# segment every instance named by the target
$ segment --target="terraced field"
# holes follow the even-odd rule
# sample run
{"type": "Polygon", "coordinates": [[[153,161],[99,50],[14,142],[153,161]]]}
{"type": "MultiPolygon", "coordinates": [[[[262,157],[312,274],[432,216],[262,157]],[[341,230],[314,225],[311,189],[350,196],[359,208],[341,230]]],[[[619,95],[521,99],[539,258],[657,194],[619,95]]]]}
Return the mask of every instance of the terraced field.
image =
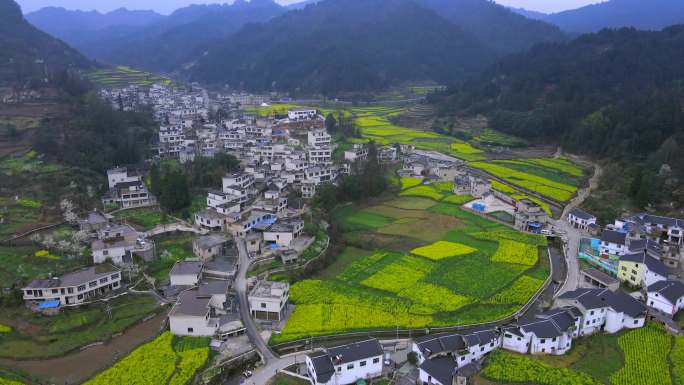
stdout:
{"type": "Polygon", "coordinates": [[[161,83],[165,85],[170,85],[173,83],[170,79],[162,77],[158,75],[124,66],[117,66],[112,68],[99,69],[86,75],[88,79],[93,82],[104,88],[119,88],[134,85],[142,87],[149,87],[156,83],[161,83]]]}
{"type": "Polygon", "coordinates": [[[423,131],[398,126],[391,123],[388,118],[394,114],[400,113],[400,110],[377,110],[383,107],[378,107],[374,110],[367,109],[363,111],[358,110],[354,110],[356,117],[355,124],[359,128],[364,141],[372,140],[381,145],[399,144],[414,145],[420,149],[436,151],[470,161],[482,160],[486,159],[483,151],[474,147],[470,144],[452,137],[438,134],[433,132],[423,131]]]}
{"type": "Polygon", "coordinates": [[[498,160],[483,162],[470,162],[470,166],[481,169],[516,186],[535,192],[545,197],[560,203],[569,201],[577,190],[577,186],[584,175],[584,171],[569,161],[562,159],[525,159],[523,160],[498,160]]]}
{"type": "Polygon", "coordinates": [[[319,274],[319,279],[302,280],[292,285],[290,297],[297,307],[281,334],[272,337],[271,343],[276,344],[311,336],[372,329],[413,328],[467,324],[500,319],[518,310],[542,285],[549,273],[544,238],[519,233],[507,227],[462,210],[457,204],[448,203],[449,187],[440,185],[424,186],[407,187],[405,192],[424,187],[420,193],[401,196],[370,207],[346,207],[335,212],[335,221],[340,225],[349,246],[335,264],[319,274]]]}

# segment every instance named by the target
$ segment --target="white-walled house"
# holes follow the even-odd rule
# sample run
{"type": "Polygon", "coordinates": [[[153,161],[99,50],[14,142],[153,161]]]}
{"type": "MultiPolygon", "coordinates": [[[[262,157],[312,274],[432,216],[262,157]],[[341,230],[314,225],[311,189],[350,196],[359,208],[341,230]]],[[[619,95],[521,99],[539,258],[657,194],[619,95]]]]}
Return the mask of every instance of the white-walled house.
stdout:
{"type": "Polygon", "coordinates": [[[673,317],[678,311],[684,309],[684,283],[676,280],[666,280],[654,283],[648,287],[647,294],[647,304],[648,306],[673,317]]]}
{"type": "Polygon", "coordinates": [[[317,110],[313,108],[296,108],[288,110],[288,118],[291,120],[309,120],[317,117],[317,110]]]}
{"type": "Polygon", "coordinates": [[[324,350],[306,355],[305,361],[310,383],[314,385],[339,385],[354,384],[358,381],[376,378],[382,375],[383,363],[383,348],[375,338],[369,340],[328,348],[324,350]]]}
{"type": "Polygon", "coordinates": [[[604,230],[601,236],[601,243],[600,247],[601,251],[601,254],[606,254],[618,256],[621,256],[628,252],[628,248],[626,242],[626,235],[625,233],[612,230],[604,230]]]}
{"type": "Polygon", "coordinates": [[[218,281],[202,285],[200,287],[185,291],[180,294],[176,303],[169,314],[169,322],[170,330],[173,334],[183,336],[205,336],[209,337],[214,336],[221,325],[221,315],[226,313],[223,310],[227,295],[228,287],[228,283],[224,281],[218,281]]]}
{"type": "Polygon", "coordinates": [[[196,261],[179,261],[174,264],[169,274],[170,278],[170,284],[173,286],[194,286],[198,284],[200,280],[203,266],[202,262],[196,261]]]}
{"type": "Polygon", "coordinates": [[[586,231],[590,230],[590,226],[597,224],[597,219],[595,216],[588,213],[580,208],[574,208],[568,213],[567,220],[574,228],[586,231]]]}
{"type": "Polygon", "coordinates": [[[442,356],[451,356],[458,364],[458,368],[462,367],[480,359],[487,354],[500,346],[500,338],[494,330],[487,330],[463,335],[459,334],[450,334],[444,335],[428,336],[415,340],[412,345],[411,350],[416,353],[419,364],[431,359],[442,356]]]}
{"type": "Polygon", "coordinates": [[[273,225],[267,230],[263,232],[263,242],[275,244],[280,247],[291,247],[294,240],[298,238],[302,234],[304,227],[304,222],[300,220],[292,220],[288,221],[279,222],[273,225]]]}
{"type": "Polygon", "coordinates": [[[96,264],[100,264],[109,260],[116,265],[119,266],[126,264],[132,263],[132,255],[131,251],[135,248],[135,243],[125,240],[104,240],[96,239],[91,242],[91,247],[93,258],[93,262],[96,264]]]}
{"type": "Polygon", "coordinates": [[[555,309],[537,315],[535,320],[510,326],[503,329],[502,348],[520,353],[543,354],[561,355],[568,351],[572,345],[572,340],[574,336],[580,320],[579,314],[571,309],[555,309]]]}
{"type": "Polygon", "coordinates": [[[327,147],[331,145],[332,139],[331,135],[329,135],[325,129],[317,129],[315,130],[310,130],[308,133],[308,145],[312,147],[327,147]]]}
{"type": "Polygon", "coordinates": [[[254,288],[249,292],[248,300],[251,314],[255,318],[270,320],[281,319],[286,305],[289,298],[289,284],[281,282],[263,281],[258,281],[254,288]]]}
{"type": "Polygon", "coordinates": [[[90,298],[96,297],[121,287],[121,275],[120,270],[113,266],[108,264],[104,264],[83,269],[62,275],[62,276],[49,279],[37,279],[30,282],[27,286],[22,289],[23,295],[23,299],[28,302],[37,303],[48,301],[59,300],[61,305],[70,305],[83,303],[90,298]]]}
{"type": "Polygon", "coordinates": [[[601,331],[612,334],[626,328],[639,328],[644,326],[646,318],[646,307],[636,299],[621,291],[614,292],[608,289],[579,289],[562,294],[557,299],[554,306],[565,307],[573,307],[581,313],[580,323],[576,335],[589,335],[601,331]]]}

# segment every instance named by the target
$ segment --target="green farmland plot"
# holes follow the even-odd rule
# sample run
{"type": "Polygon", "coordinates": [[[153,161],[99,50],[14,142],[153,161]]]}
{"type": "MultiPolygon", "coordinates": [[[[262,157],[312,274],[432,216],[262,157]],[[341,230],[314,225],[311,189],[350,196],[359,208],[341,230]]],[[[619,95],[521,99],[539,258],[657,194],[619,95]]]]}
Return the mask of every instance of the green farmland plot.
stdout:
{"type": "MultiPolygon", "coordinates": [[[[400,237],[402,244],[414,244],[411,248],[399,247],[399,242],[386,242],[382,248],[372,249],[371,242],[353,242],[354,246],[345,248],[337,261],[317,275],[317,279],[298,281],[291,288],[291,301],[296,304],[294,312],[281,333],[272,337],[270,343],[275,344],[318,335],[368,330],[456,325],[496,320],[514,313],[536,293],[548,275],[548,267],[539,260],[540,252],[545,246],[539,238],[528,237],[504,226],[463,210],[458,205],[437,201],[424,197],[399,197],[368,207],[348,206],[338,210],[332,217],[341,225],[345,239],[354,240],[361,234],[368,238],[400,237]]],[[[426,186],[438,193],[440,186],[426,186]]]]}
{"type": "MultiPolygon", "coordinates": [[[[541,159],[531,159],[529,160],[500,160],[485,162],[470,162],[470,166],[481,169],[516,186],[523,188],[560,203],[570,200],[577,190],[583,171],[569,162],[561,160],[541,159]]],[[[494,188],[500,190],[513,190],[498,183],[494,188]]],[[[514,191],[501,191],[512,195],[514,191]]]]}

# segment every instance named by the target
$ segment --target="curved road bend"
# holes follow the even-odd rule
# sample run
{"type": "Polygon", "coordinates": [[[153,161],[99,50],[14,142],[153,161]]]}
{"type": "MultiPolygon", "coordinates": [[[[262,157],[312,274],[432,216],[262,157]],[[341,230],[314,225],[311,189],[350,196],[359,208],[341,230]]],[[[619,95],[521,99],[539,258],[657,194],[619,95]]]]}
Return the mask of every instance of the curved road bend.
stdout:
{"type": "Polygon", "coordinates": [[[603,171],[599,164],[594,164],[594,174],[590,179],[587,187],[578,191],[577,196],[571,200],[565,208],[560,219],[552,221],[555,228],[565,232],[567,239],[565,254],[567,266],[567,279],[565,283],[555,295],[559,296],[569,291],[572,291],[578,288],[580,279],[579,272],[578,252],[580,240],[583,236],[582,232],[571,226],[565,219],[571,210],[581,205],[594,189],[596,189],[603,171]]]}
{"type": "Polygon", "coordinates": [[[236,241],[239,253],[239,270],[235,282],[235,288],[238,298],[240,314],[249,338],[252,343],[260,353],[263,359],[265,364],[267,364],[277,358],[277,357],[269,348],[261,336],[256,324],[251,316],[249,309],[249,305],[247,295],[247,278],[246,276],[249,265],[249,257],[244,239],[238,238],[236,241]]]}

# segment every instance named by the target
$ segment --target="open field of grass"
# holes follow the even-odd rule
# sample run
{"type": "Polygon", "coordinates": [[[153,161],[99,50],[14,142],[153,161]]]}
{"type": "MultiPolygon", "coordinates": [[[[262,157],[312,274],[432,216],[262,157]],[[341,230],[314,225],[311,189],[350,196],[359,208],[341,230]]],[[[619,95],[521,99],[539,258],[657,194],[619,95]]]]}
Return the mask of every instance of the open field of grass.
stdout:
{"type": "Polygon", "coordinates": [[[134,85],[142,87],[149,87],[156,83],[161,83],[165,85],[170,85],[174,83],[171,80],[145,71],[139,70],[124,66],[115,66],[117,67],[98,69],[86,75],[89,80],[103,88],[119,88],[134,85]]]}
{"type": "Polygon", "coordinates": [[[101,305],[90,305],[77,309],[71,309],[61,312],[58,316],[48,317],[34,314],[22,306],[17,308],[4,308],[0,316],[0,320],[3,324],[17,326],[10,332],[0,337],[0,357],[23,359],[34,359],[59,356],[94,342],[104,340],[138,322],[147,316],[160,309],[155,300],[147,296],[136,296],[128,295],[114,300],[110,303],[112,316],[108,318],[101,305]]]}
{"type": "Polygon", "coordinates": [[[527,145],[527,142],[524,140],[501,132],[491,129],[485,129],[474,137],[474,141],[480,144],[485,145],[499,146],[514,147],[523,147],[527,145]]]}
{"type": "Polygon", "coordinates": [[[502,318],[514,312],[532,296],[548,276],[548,264],[538,263],[543,237],[527,237],[499,224],[460,209],[457,205],[432,201],[427,198],[402,197],[388,200],[370,207],[345,207],[334,214],[334,220],[342,225],[347,243],[354,245],[345,249],[336,262],[312,279],[296,282],[291,289],[291,299],[297,307],[281,333],[270,338],[273,344],[316,335],[373,329],[414,328],[429,326],[458,325],[502,318]],[[502,248],[507,250],[504,263],[493,258],[502,248]],[[383,237],[390,237],[388,242],[380,244],[383,237]],[[495,234],[490,237],[477,236],[484,233],[495,234]],[[394,236],[402,242],[392,242],[394,236]],[[358,231],[360,222],[364,230],[358,231]]]}
{"type": "Polygon", "coordinates": [[[559,161],[548,159],[533,159],[531,160],[498,160],[486,162],[470,162],[470,166],[481,169],[512,184],[536,193],[560,203],[570,200],[577,190],[581,178],[575,175],[583,171],[567,161],[559,161]]]}
{"type": "Polygon", "coordinates": [[[161,224],[166,224],[171,223],[175,220],[164,215],[164,214],[158,207],[146,207],[140,208],[130,209],[118,212],[114,216],[118,219],[122,219],[138,228],[140,230],[147,231],[161,224]]]}
{"type": "Polygon", "coordinates": [[[175,337],[169,332],[165,332],[154,340],[136,349],[113,366],[84,383],[88,385],[121,384],[158,385],[156,384],[185,385],[190,383],[198,370],[204,366],[209,356],[209,338],[175,337]]]}
{"type": "MultiPolygon", "coordinates": [[[[661,327],[655,324],[649,324],[643,328],[624,331],[616,335],[593,335],[574,340],[572,349],[564,356],[538,355],[523,355],[502,351],[497,352],[488,360],[487,365],[479,377],[488,379],[487,384],[532,383],[545,385],[566,384],[647,385],[681,385],[684,378],[684,337],[675,337],[666,333],[661,327]],[[555,376],[562,373],[567,380],[555,376]]],[[[486,383],[476,378],[475,384],[486,383]]]]}

